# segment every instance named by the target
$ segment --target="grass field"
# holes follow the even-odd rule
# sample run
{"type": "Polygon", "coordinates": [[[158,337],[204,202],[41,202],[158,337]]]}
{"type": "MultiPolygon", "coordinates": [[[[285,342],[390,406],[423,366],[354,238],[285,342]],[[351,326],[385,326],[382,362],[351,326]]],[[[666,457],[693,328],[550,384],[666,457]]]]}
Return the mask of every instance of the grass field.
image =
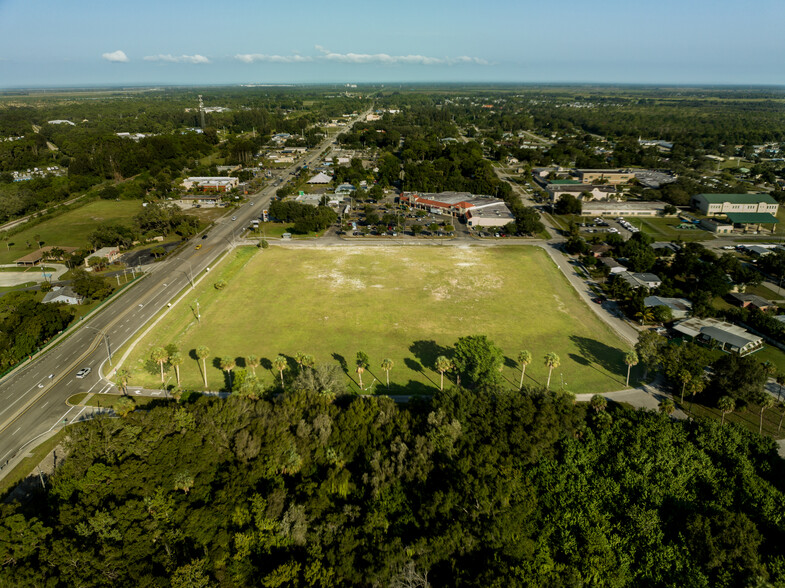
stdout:
{"type": "Polygon", "coordinates": [[[11,236],[8,242],[0,245],[0,264],[12,263],[16,259],[38,249],[35,236],[39,235],[44,246],[67,246],[83,248],[89,245],[87,237],[100,223],[109,222],[125,223],[142,209],[141,201],[125,200],[113,201],[97,200],[31,227],[11,236]]]}
{"type": "Polygon", "coordinates": [[[682,222],[676,218],[644,218],[640,217],[633,220],[629,219],[635,226],[642,227],[642,230],[658,241],[668,241],[680,239],[685,242],[694,241],[704,241],[713,239],[714,235],[710,232],[702,229],[679,229],[675,228],[682,222]]]}
{"type": "MultiPolygon", "coordinates": [[[[531,350],[535,359],[526,372],[528,384],[544,384],[548,373],[542,358],[551,350],[561,357],[561,366],[553,371],[552,386],[578,392],[606,391],[624,388],[624,345],[583,303],[543,250],[531,247],[464,247],[399,247],[271,248],[263,250],[252,247],[238,249],[163,319],[139,344],[126,362],[132,385],[160,387],[157,367],[148,360],[152,347],[175,343],[187,358],[181,369],[183,387],[203,389],[201,373],[193,350],[199,345],[209,346],[208,380],[211,390],[225,387],[225,376],[218,366],[218,357],[237,357],[238,367],[244,367],[242,357],[252,354],[270,360],[280,353],[291,358],[298,351],[314,355],[317,363],[345,363],[348,378],[355,381],[354,364],[357,350],[368,353],[371,365],[364,378],[365,387],[375,378],[383,383],[386,374],[378,367],[386,356],[396,363],[390,374],[392,393],[432,392],[440,377],[432,368],[434,359],[462,335],[487,334],[507,356],[503,375],[516,388],[520,372],[512,359],[523,349],[531,350]],[[221,277],[229,283],[223,290],[215,290],[214,285],[221,277]],[[202,324],[197,322],[194,310],[198,298],[202,324]]],[[[271,372],[269,368],[256,370],[266,384],[273,383],[279,374],[271,372]]]]}

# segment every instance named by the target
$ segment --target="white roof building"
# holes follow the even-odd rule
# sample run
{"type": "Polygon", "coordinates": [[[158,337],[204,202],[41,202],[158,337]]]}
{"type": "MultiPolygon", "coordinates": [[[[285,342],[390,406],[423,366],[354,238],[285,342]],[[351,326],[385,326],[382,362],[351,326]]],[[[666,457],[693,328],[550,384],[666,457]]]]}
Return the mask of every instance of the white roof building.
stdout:
{"type": "Polygon", "coordinates": [[[693,317],[679,322],[674,325],[674,330],[688,337],[710,344],[715,344],[724,351],[736,353],[742,356],[750,354],[763,348],[763,339],[750,333],[741,327],[713,318],[701,318],[693,317]]]}
{"type": "Polygon", "coordinates": [[[327,184],[332,181],[332,177],[328,175],[323,172],[321,172],[311,178],[307,183],[310,184],[327,184]]]}

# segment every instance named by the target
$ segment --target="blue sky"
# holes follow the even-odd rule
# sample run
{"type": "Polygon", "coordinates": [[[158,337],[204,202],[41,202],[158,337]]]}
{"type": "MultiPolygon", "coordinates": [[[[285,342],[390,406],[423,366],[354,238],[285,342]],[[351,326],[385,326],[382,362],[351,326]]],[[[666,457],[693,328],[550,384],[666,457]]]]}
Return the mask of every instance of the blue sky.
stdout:
{"type": "Polygon", "coordinates": [[[0,0],[0,87],[161,84],[436,82],[545,82],[691,84],[785,84],[785,0],[602,0],[595,2],[572,0],[399,1],[394,2],[226,0],[222,2],[170,0],[0,0]]]}

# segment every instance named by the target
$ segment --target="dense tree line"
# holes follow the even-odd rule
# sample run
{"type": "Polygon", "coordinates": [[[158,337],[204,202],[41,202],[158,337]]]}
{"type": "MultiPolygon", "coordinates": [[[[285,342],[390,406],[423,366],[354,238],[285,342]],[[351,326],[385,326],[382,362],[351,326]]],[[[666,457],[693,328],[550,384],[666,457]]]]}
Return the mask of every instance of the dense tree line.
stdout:
{"type": "Polygon", "coordinates": [[[432,401],[401,408],[385,398],[320,395],[305,389],[267,400],[202,398],[194,403],[138,410],[121,419],[103,418],[72,428],[67,460],[29,504],[3,504],[0,526],[0,574],[8,585],[291,586],[389,585],[394,586],[733,586],[785,582],[782,511],[785,506],[785,471],[772,441],[736,427],[709,422],[675,422],[659,414],[574,406],[568,397],[545,392],[507,393],[485,386],[470,392],[458,388],[435,395],[432,401]]]}
{"type": "Polygon", "coordinates": [[[337,221],[337,213],[327,206],[320,206],[316,207],[289,200],[284,201],[275,201],[271,203],[269,211],[271,216],[279,221],[288,222],[293,222],[292,232],[300,234],[305,234],[309,232],[323,230],[337,221]]]}
{"type": "Polygon", "coordinates": [[[44,304],[37,301],[34,292],[11,292],[0,298],[0,369],[4,370],[24,359],[35,351],[68,325],[73,319],[73,309],[64,304],[44,304]]]}

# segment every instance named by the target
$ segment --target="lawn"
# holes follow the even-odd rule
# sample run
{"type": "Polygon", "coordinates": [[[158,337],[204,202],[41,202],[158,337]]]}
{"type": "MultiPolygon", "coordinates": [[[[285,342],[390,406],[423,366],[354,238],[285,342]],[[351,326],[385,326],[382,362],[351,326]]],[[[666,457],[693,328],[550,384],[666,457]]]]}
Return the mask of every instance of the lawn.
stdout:
{"type": "Polygon", "coordinates": [[[679,229],[675,228],[682,222],[677,218],[665,217],[644,218],[640,217],[636,218],[630,217],[627,219],[658,241],[670,241],[680,239],[685,242],[692,241],[702,241],[714,239],[713,233],[699,228],[691,229],[679,229]]]}
{"type": "MultiPolygon", "coordinates": [[[[386,377],[379,364],[388,357],[396,364],[390,373],[392,393],[432,392],[440,377],[432,368],[434,360],[463,335],[487,334],[507,355],[503,374],[511,387],[517,387],[520,373],[513,360],[522,348],[531,351],[535,359],[526,372],[528,384],[544,384],[548,374],[542,358],[551,350],[561,357],[561,366],[553,371],[552,386],[578,392],[596,392],[623,389],[626,370],[623,360],[626,347],[583,303],[544,251],[533,247],[354,247],[272,248],[266,250],[250,247],[236,249],[198,286],[193,296],[178,304],[136,347],[124,366],[132,371],[131,385],[160,387],[157,366],[149,362],[152,347],[174,343],[187,358],[181,369],[183,386],[202,390],[202,376],[193,350],[200,345],[209,346],[208,382],[213,390],[225,386],[225,377],[218,366],[218,357],[231,356],[243,367],[242,358],[250,354],[270,360],[280,353],[291,358],[299,351],[313,355],[318,363],[345,363],[348,378],[356,381],[354,366],[357,350],[368,353],[371,365],[364,378],[366,388],[375,378],[381,383],[386,377]],[[221,291],[213,287],[222,277],[229,284],[221,291]],[[198,298],[201,321],[197,322],[194,309],[198,298]]],[[[279,376],[268,368],[256,370],[269,385],[279,376]]]]}
{"type": "Polygon", "coordinates": [[[106,222],[114,222],[129,224],[128,220],[143,209],[140,201],[128,200],[111,201],[105,200],[97,200],[69,211],[10,236],[9,241],[0,248],[0,264],[13,263],[13,261],[38,249],[35,236],[38,235],[44,246],[66,246],[82,248],[89,246],[87,236],[100,224],[106,222]]]}

